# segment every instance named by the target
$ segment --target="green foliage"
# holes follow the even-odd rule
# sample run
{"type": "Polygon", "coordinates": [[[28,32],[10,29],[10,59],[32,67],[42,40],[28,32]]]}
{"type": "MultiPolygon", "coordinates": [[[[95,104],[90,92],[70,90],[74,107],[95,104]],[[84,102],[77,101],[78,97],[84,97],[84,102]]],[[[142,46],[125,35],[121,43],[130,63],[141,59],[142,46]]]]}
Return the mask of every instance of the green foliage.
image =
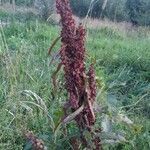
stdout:
{"type": "Polygon", "coordinates": [[[85,17],[88,11],[90,4],[91,1],[89,0],[76,0],[78,1],[71,0],[70,3],[71,1],[71,6],[73,11],[76,15],[81,17],[85,17]]]}
{"type": "Polygon", "coordinates": [[[19,23],[24,22],[25,22],[30,20],[31,22],[31,20],[34,21],[39,18],[37,15],[31,12],[24,13],[22,12],[17,12],[10,14],[9,12],[1,11],[0,12],[0,19],[2,23],[7,23],[5,24],[9,23],[8,24],[11,22],[21,22],[19,23]]]}
{"type": "Polygon", "coordinates": [[[110,20],[117,21],[125,21],[127,18],[127,14],[125,8],[125,0],[118,0],[120,1],[112,0],[108,0],[107,4],[103,12],[102,16],[105,17],[109,18],[110,20]]]}
{"type": "MultiPolygon", "coordinates": [[[[43,140],[48,148],[53,149],[71,149],[69,139],[75,135],[79,135],[79,132],[73,122],[59,128],[55,129],[63,115],[62,107],[65,102],[67,97],[62,85],[64,84],[61,72],[58,76],[58,84],[59,88],[57,92],[52,90],[51,78],[50,77],[57,64],[57,60],[49,67],[50,58],[47,57],[47,50],[50,44],[58,36],[60,31],[58,26],[52,26],[38,21],[36,22],[29,22],[18,24],[17,22],[1,28],[0,33],[0,108],[0,149],[20,150],[24,147],[26,142],[22,134],[22,130],[28,129],[33,131],[37,136],[43,140]],[[68,129],[67,137],[60,129],[68,129]]],[[[103,113],[98,113],[96,125],[98,128],[102,122],[113,133],[103,134],[105,133],[99,135],[104,138],[113,136],[112,137],[122,141],[118,144],[116,143],[111,145],[108,144],[104,144],[104,149],[119,149],[130,150],[135,149],[139,150],[143,149],[146,150],[150,148],[149,137],[150,120],[149,116],[150,112],[149,99],[149,74],[150,58],[149,35],[145,36],[144,29],[125,35],[118,31],[106,27],[99,29],[88,29],[87,47],[90,58],[87,63],[87,66],[94,59],[96,62],[95,67],[101,89],[97,97],[98,104],[105,107],[103,113]],[[121,119],[123,113],[128,117],[136,124],[127,126],[121,123],[121,121],[130,124],[130,121],[121,119]]],[[[59,43],[55,46],[54,51],[58,49],[59,43]]],[[[86,138],[88,139],[89,134],[85,131],[86,138]]],[[[149,32],[149,29],[145,29],[145,32],[149,32]]]]}
{"type": "Polygon", "coordinates": [[[4,18],[8,18],[10,14],[4,11],[0,11],[0,19],[2,20],[4,18]]]}
{"type": "Polygon", "coordinates": [[[19,6],[21,5],[26,6],[24,5],[28,6],[32,6],[35,0],[15,0],[16,5],[20,5],[19,6]]]}
{"type": "MultiPolygon", "coordinates": [[[[74,14],[80,17],[85,17],[89,10],[89,16],[93,18],[99,18],[104,19],[102,18],[107,18],[113,21],[118,21],[118,22],[122,21],[126,21],[130,22],[134,25],[139,25],[146,26],[150,25],[150,0],[70,0],[71,6],[74,14]]],[[[35,7],[37,10],[40,18],[44,20],[47,20],[55,11],[54,6],[56,1],[52,0],[15,0],[16,5],[21,6],[35,7]]],[[[13,0],[2,0],[1,3],[9,3],[7,2],[13,3],[13,0]]],[[[30,15],[34,17],[36,16],[34,15],[30,15]]],[[[27,19],[28,17],[29,19],[29,13],[28,15],[27,19]]],[[[3,14],[4,16],[7,14],[3,14]]],[[[2,15],[1,13],[0,16],[2,15]]]]}
{"type": "Polygon", "coordinates": [[[117,21],[130,21],[134,24],[139,25],[150,25],[150,4],[150,0],[108,0],[106,4],[104,9],[103,10],[104,2],[105,4],[106,0],[92,0],[94,1],[86,0],[81,0],[79,1],[71,0],[71,4],[73,11],[76,15],[81,17],[85,17],[89,9],[90,9],[90,11],[89,16],[99,18],[109,18],[110,20],[117,21]]]}
{"type": "Polygon", "coordinates": [[[1,0],[1,2],[2,4],[7,3],[13,4],[15,1],[15,4],[21,6],[19,5],[24,5],[29,6],[33,5],[33,4],[35,0],[1,0]]]}
{"type": "Polygon", "coordinates": [[[36,7],[39,12],[40,17],[44,20],[47,20],[53,12],[54,11],[54,7],[55,1],[53,0],[39,0],[35,1],[35,9],[36,7]]]}
{"type": "Polygon", "coordinates": [[[150,21],[150,18],[148,14],[150,13],[150,1],[148,0],[127,0],[126,2],[126,6],[129,16],[129,18],[133,25],[149,25],[150,21]]]}
{"type": "Polygon", "coordinates": [[[74,13],[79,16],[83,17],[86,16],[87,13],[90,8],[91,10],[89,15],[90,15],[91,17],[102,18],[106,17],[112,20],[120,21],[125,20],[126,20],[127,15],[126,17],[125,6],[125,0],[115,1],[117,0],[110,0],[106,2],[105,8],[103,8],[105,2],[104,0],[100,0],[96,1],[97,0],[92,1],[92,4],[91,1],[87,1],[81,0],[77,2],[73,0],[71,0],[71,5],[74,13]]]}

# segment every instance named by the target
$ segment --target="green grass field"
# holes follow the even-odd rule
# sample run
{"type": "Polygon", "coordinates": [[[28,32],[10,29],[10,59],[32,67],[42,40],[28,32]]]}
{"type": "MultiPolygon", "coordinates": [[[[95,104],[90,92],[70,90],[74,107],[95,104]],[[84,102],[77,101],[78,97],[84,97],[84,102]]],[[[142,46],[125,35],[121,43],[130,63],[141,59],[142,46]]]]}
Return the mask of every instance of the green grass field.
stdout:
{"type": "MultiPolygon", "coordinates": [[[[58,124],[59,120],[63,114],[62,107],[67,98],[65,90],[63,88],[63,76],[61,70],[58,76],[58,84],[59,88],[57,92],[52,91],[51,75],[55,70],[59,60],[57,60],[49,67],[49,63],[52,58],[47,55],[48,49],[53,40],[60,34],[60,27],[53,25],[53,26],[39,21],[23,23],[12,23],[5,27],[1,27],[0,32],[0,102],[0,150],[21,150],[24,146],[24,150],[30,149],[24,137],[23,132],[27,130],[33,131],[36,135],[44,141],[48,149],[71,149],[71,145],[69,145],[69,136],[78,135],[78,131],[73,123],[67,125],[68,131],[68,136],[64,135],[60,127],[55,133],[53,128],[58,124]]],[[[115,113],[123,112],[125,114],[136,124],[134,128],[117,123],[113,125],[113,131],[121,132],[125,132],[125,137],[128,142],[122,142],[118,144],[104,144],[104,149],[127,150],[150,150],[150,84],[150,34],[146,34],[150,31],[149,29],[142,29],[124,34],[121,32],[105,27],[106,28],[94,29],[87,29],[87,33],[86,46],[88,53],[86,64],[88,65],[94,61],[95,63],[96,75],[100,83],[98,91],[99,96],[97,98],[99,105],[108,105],[110,109],[109,112],[109,116],[117,115],[115,113]]],[[[100,127],[102,113],[98,113],[96,126],[100,127]]],[[[59,50],[60,44],[59,42],[55,47],[53,52],[59,50]]]]}

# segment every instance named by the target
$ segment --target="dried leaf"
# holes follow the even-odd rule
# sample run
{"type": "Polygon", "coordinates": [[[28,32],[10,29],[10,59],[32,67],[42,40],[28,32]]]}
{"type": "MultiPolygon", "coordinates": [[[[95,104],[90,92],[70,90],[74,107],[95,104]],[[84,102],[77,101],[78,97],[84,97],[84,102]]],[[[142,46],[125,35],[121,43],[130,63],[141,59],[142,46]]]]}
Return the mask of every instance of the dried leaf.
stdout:
{"type": "Polygon", "coordinates": [[[56,86],[57,82],[56,84],[56,78],[57,74],[60,70],[62,66],[62,63],[59,63],[56,70],[52,75],[52,78],[54,89],[55,92],[57,89],[57,84],[56,86]]]}
{"type": "Polygon", "coordinates": [[[65,124],[71,121],[72,120],[79,114],[83,111],[84,107],[84,105],[83,105],[80,107],[74,112],[68,116],[64,119],[63,120],[63,124],[65,124]]]}
{"type": "Polygon", "coordinates": [[[56,38],[52,43],[49,49],[48,50],[48,55],[50,55],[53,48],[61,37],[60,36],[56,38]]]}
{"type": "Polygon", "coordinates": [[[133,125],[133,122],[124,114],[118,114],[117,119],[119,121],[124,123],[128,125],[133,125]]]}

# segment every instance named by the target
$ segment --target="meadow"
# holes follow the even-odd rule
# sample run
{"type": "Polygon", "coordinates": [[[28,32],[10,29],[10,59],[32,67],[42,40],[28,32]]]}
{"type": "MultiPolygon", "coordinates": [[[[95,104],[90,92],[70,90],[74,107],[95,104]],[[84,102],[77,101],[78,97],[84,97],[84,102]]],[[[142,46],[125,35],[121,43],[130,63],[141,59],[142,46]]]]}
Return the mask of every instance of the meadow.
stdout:
{"type": "MultiPolygon", "coordinates": [[[[68,139],[74,135],[78,135],[78,130],[73,122],[65,126],[68,128],[68,136],[64,135],[61,129],[61,127],[56,130],[55,129],[63,114],[62,107],[66,100],[67,99],[66,92],[63,87],[64,83],[64,78],[61,70],[58,76],[58,91],[53,91],[53,88],[51,78],[52,74],[56,69],[59,59],[55,58],[55,60],[50,66],[51,56],[48,56],[48,50],[53,40],[60,35],[60,26],[56,24],[52,24],[29,18],[30,20],[24,22],[20,22],[13,20],[7,25],[1,26],[0,33],[0,101],[0,149],[3,150],[29,150],[31,145],[27,143],[24,134],[27,130],[35,132],[33,133],[44,141],[48,149],[72,149],[68,139]]],[[[110,26],[91,28],[87,28],[86,46],[87,52],[86,66],[93,62],[95,67],[98,85],[97,94],[97,102],[100,107],[107,107],[107,112],[97,112],[97,119],[96,126],[100,127],[105,113],[109,119],[119,116],[119,113],[129,117],[134,122],[134,126],[125,125],[118,122],[112,121],[111,131],[123,135],[124,139],[119,142],[110,142],[106,144],[104,140],[104,149],[127,150],[149,150],[150,146],[150,67],[150,29],[147,27],[131,28],[125,31],[113,28],[110,26]]],[[[58,42],[54,49],[53,54],[59,49],[60,43],[58,42]]],[[[8,15],[4,13],[1,13],[2,19],[8,15]]],[[[107,135],[107,138],[112,135],[107,135]]],[[[104,138],[103,135],[99,135],[104,138]]],[[[87,132],[87,137],[89,136],[87,132]]]]}

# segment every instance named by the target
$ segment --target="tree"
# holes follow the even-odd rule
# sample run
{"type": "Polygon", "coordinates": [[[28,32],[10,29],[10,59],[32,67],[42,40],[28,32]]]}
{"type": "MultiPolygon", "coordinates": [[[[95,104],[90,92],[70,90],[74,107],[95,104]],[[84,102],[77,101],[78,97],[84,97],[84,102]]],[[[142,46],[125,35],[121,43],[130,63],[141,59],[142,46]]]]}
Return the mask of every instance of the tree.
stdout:
{"type": "Polygon", "coordinates": [[[143,2],[140,0],[127,0],[126,3],[126,7],[128,12],[129,18],[132,24],[134,25],[138,25],[139,23],[139,19],[143,11],[143,4],[142,6],[143,2]]]}
{"type": "Polygon", "coordinates": [[[88,11],[90,5],[90,1],[92,0],[70,0],[70,4],[73,12],[74,14],[80,17],[85,17],[88,11]]]}
{"type": "Polygon", "coordinates": [[[125,1],[127,0],[71,0],[71,6],[74,14],[80,17],[85,17],[90,7],[91,9],[91,10],[89,14],[90,17],[97,18],[109,18],[110,20],[121,21],[126,19],[127,17],[125,10],[125,1]],[[91,4],[92,1],[92,6],[91,4]]]}

